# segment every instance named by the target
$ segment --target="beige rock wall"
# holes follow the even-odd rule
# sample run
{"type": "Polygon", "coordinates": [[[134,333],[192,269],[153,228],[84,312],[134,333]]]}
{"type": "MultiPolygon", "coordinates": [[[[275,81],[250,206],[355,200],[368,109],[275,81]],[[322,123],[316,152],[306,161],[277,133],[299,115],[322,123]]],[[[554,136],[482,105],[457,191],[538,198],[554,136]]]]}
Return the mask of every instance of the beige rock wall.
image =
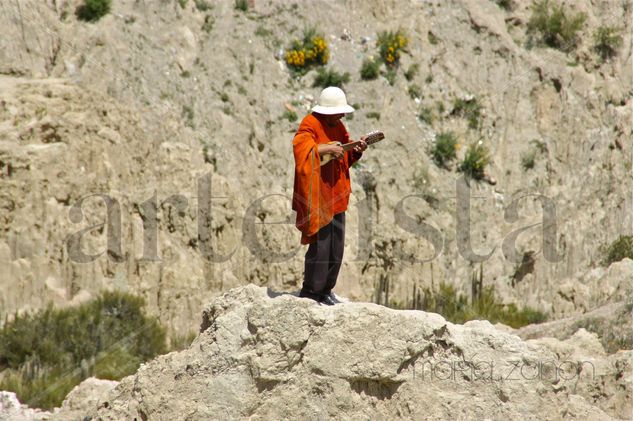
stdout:
{"type": "MultiPolygon", "coordinates": [[[[331,47],[331,68],[353,75],[346,88],[350,102],[363,106],[346,124],[354,137],[377,127],[385,131],[387,139],[365,154],[362,166],[352,171],[354,190],[348,216],[346,261],[336,290],[356,300],[371,301],[378,279],[389,279],[391,298],[404,304],[414,289],[447,281],[468,291],[472,272],[479,268],[458,252],[456,232],[456,172],[437,169],[426,151],[439,131],[454,130],[461,142],[460,158],[469,143],[481,141],[493,151],[489,172],[497,184],[471,184],[472,244],[476,254],[494,253],[484,264],[485,282],[496,285],[504,300],[535,306],[559,317],[600,303],[580,304],[552,293],[565,281],[581,279],[600,262],[599,247],[632,230],[632,125],[631,8],[629,2],[574,2],[574,10],[587,12],[588,19],[578,51],[568,54],[542,47],[526,48],[530,1],[516,1],[514,11],[506,11],[487,0],[446,2],[362,1],[296,3],[255,1],[255,9],[245,14],[235,10],[233,1],[214,2],[207,11],[193,3],[116,1],[112,12],[96,23],[77,22],[74,11],[79,2],[22,1],[0,4],[0,22],[7,35],[0,40],[1,105],[0,156],[2,163],[0,258],[2,262],[0,308],[1,313],[85,300],[103,288],[122,288],[143,295],[162,321],[180,330],[194,327],[203,302],[225,289],[248,282],[292,291],[301,287],[303,249],[298,247],[299,233],[291,224],[292,155],[289,146],[296,124],[281,118],[287,103],[294,103],[300,118],[320,89],[311,87],[313,74],[294,81],[276,55],[309,24],[318,25],[331,47]],[[69,209],[83,196],[103,193],[117,199],[121,207],[121,256],[104,254],[92,263],[74,263],[63,246],[68,236],[90,225],[84,220],[76,225],[69,220],[69,209]],[[555,203],[557,230],[553,246],[564,258],[555,264],[544,258],[539,226],[525,232],[517,241],[519,253],[535,251],[534,271],[515,283],[511,278],[519,264],[505,258],[501,245],[510,232],[541,221],[541,204],[532,198],[522,199],[517,222],[505,222],[504,211],[514,199],[538,192],[555,203]],[[401,67],[418,63],[421,71],[408,83],[400,71],[393,87],[382,77],[372,82],[358,80],[363,58],[377,53],[374,46],[377,30],[406,29],[412,41],[401,67]],[[155,194],[160,202],[177,193],[188,201],[183,211],[164,203],[158,211],[159,262],[143,259],[144,232],[140,206],[155,194]],[[446,246],[433,262],[415,263],[410,259],[433,256],[433,246],[426,240],[401,229],[394,221],[394,208],[404,197],[420,193],[428,199],[408,198],[405,212],[439,230],[446,246]],[[600,25],[623,25],[624,43],[614,60],[601,64],[591,50],[592,32],[600,25]],[[212,173],[212,236],[198,239],[198,178],[212,173]],[[480,130],[468,129],[466,120],[451,115],[453,98],[474,95],[485,108],[480,130]],[[359,252],[360,219],[366,204],[372,211],[371,254],[359,252]],[[535,169],[524,171],[520,157],[530,150],[533,138],[545,143],[548,152],[537,156],[535,169]],[[430,127],[416,119],[421,106],[435,107],[441,101],[446,109],[430,127]],[[244,220],[268,223],[253,226],[266,250],[261,257],[252,253],[254,234],[244,220]],[[201,251],[207,246],[229,259],[209,263],[201,251]],[[423,88],[420,104],[407,94],[411,82],[423,88]],[[251,216],[247,211],[255,200],[271,194],[251,216]],[[276,263],[272,254],[294,251],[292,258],[276,263]],[[368,112],[380,112],[380,121],[367,117],[368,112]]],[[[89,253],[105,251],[107,231],[93,230],[83,240],[89,253]]],[[[84,206],[94,224],[104,222],[104,207],[93,197],[84,206]]]]}

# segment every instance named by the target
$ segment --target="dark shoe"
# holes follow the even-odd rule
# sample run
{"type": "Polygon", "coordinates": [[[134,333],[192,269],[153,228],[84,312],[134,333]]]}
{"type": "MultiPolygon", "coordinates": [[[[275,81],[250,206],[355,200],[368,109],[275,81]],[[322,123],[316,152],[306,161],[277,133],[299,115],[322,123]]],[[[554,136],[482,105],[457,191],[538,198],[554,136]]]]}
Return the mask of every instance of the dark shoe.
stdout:
{"type": "Polygon", "coordinates": [[[338,300],[332,292],[331,291],[328,293],[323,294],[323,295],[328,297],[330,301],[331,301],[335,304],[339,304],[343,302],[339,300],[338,300]]]}
{"type": "Polygon", "coordinates": [[[308,291],[306,291],[302,289],[299,294],[299,297],[304,298],[309,298],[315,301],[320,302],[321,298],[321,295],[319,294],[312,293],[308,291]]]}
{"type": "Polygon", "coordinates": [[[327,305],[334,305],[338,303],[338,301],[335,301],[331,295],[329,294],[325,295],[323,295],[320,301],[320,303],[327,305]]]}

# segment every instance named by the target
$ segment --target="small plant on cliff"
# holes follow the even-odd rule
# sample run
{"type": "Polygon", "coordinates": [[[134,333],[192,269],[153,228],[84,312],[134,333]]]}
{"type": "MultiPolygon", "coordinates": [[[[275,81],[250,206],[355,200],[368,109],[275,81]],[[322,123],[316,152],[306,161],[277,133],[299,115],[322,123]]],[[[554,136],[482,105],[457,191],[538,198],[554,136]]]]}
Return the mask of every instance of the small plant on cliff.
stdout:
{"type": "Polygon", "coordinates": [[[539,35],[539,41],[550,47],[559,49],[563,51],[567,52],[575,48],[578,41],[577,33],[582,29],[587,18],[586,14],[580,13],[572,15],[561,5],[555,4],[549,0],[542,0],[535,3],[532,8],[532,14],[528,23],[528,32],[531,36],[535,34],[539,35]]]}
{"type": "Polygon", "coordinates": [[[447,168],[447,163],[456,158],[456,152],[458,148],[457,138],[455,136],[452,132],[444,132],[437,135],[436,140],[430,151],[433,161],[440,167],[447,168]]]}
{"type": "Polygon", "coordinates": [[[411,84],[408,88],[408,92],[411,99],[420,98],[422,98],[422,90],[419,85],[415,84],[411,84]]]}
{"type": "Polygon", "coordinates": [[[477,99],[473,97],[468,99],[456,98],[453,103],[453,110],[451,114],[462,117],[467,119],[469,127],[473,129],[477,129],[479,127],[481,118],[481,112],[482,108],[477,99]]]}
{"type": "Polygon", "coordinates": [[[117,380],[136,371],[140,364],[166,351],[165,332],[156,319],[145,316],[142,310],[144,304],[142,299],[128,294],[117,292],[105,292],[95,300],[76,307],[61,309],[48,308],[33,314],[17,315],[0,329],[0,368],[3,372],[0,389],[16,392],[20,400],[33,407],[48,408],[59,406],[70,389],[89,376],[117,380]]]}
{"type": "Polygon", "coordinates": [[[282,114],[281,118],[283,119],[287,119],[289,122],[293,122],[297,120],[298,118],[298,116],[296,112],[291,110],[287,110],[282,114]]]}
{"type": "Polygon", "coordinates": [[[204,11],[210,10],[213,6],[209,5],[206,0],[194,0],[194,4],[195,4],[197,10],[205,12],[204,11]]]}
{"type": "Polygon", "coordinates": [[[234,8],[243,12],[249,11],[248,10],[248,0],[235,0],[235,3],[234,8]]]}
{"type": "Polygon", "coordinates": [[[622,235],[616,240],[612,243],[606,248],[605,257],[603,260],[603,264],[607,266],[615,262],[621,261],[625,258],[633,259],[633,236],[627,235],[622,235]]]}
{"type": "Polygon", "coordinates": [[[425,288],[418,297],[414,297],[414,308],[437,313],[454,323],[462,324],[470,320],[487,320],[493,323],[499,322],[515,328],[530,324],[543,322],[547,318],[545,314],[529,307],[524,307],[520,309],[514,304],[505,305],[500,302],[493,286],[485,286],[469,300],[465,295],[459,293],[450,285],[441,282],[438,290],[434,291],[425,288]]]}
{"type": "Polygon", "coordinates": [[[616,55],[618,48],[622,45],[623,41],[621,33],[621,29],[615,27],[601,26],[596,31],[594,34],[594,49],[600,56],[602,60],[606,60],[616,55]]]}
{"type": "Polygon", "coordinates": [[[489,154],[487,148],[479,142],[478,143],[470,145],[465,155],[464,159],[461,163],[458,169],[468,177],[477,180],[482,180],[485,175],[485,167],[489,162],[489,154]]]}
{"type": "Polygon", "coordinates": [[[371,119],[380,120],[381,116],[379,112],[371,111],[369,112],[367,112],[366,117],[371,119]]]}
{"type": "Polygon", "coordinates": [[[530,141],[532,148],[527,152],[521,156],[521,164],[524,170],[526,171],[534,168],[536,161],[537,155],[541,155],[547,153],[547,147],[545,143],[537,139],[534,139],[530,141]]]}
{"type": "Polygon", "coordinates": [[[429,107],[422,107],[419,112],[418,117],[419,119],[428,125],[430,125],[433,123],[434,117],[433,109],[429,107]]]}
{"type": "Polygon", "coordinates": [[[419,70],[419,64],[417,63],[412,63],[404,74],[406,80],[410,82],[414,79],[417,74],[419,70]]]}
{"type": "Polygon", "coordinates": [[[364,59],[360,70],[361,80],[372,80],[377,79],[380,73],[379,68],[380,70],[380,62],[373,59],[364,59]]]}
{"type": "Polygon", "coordinates": [[[110,12],[111,8],[111,0],[85,0],[84,4],[80,5],[76,10],[76,16],[81,20],[92,22],[96,21],[110,12]]]}
{"type": "Polygon", "coordinates": [[[409,42],[409,39],[403,31],[399,30],[395,32],[391,31],[384,31],[378,34],[376,45],[379,51],[379,55],[382,61],[389,67],[394,66],[398,66],[401,54],[401,52],[405,50],[409,42]]]}
{"type": "Polygon", "coordinates": [[[513,1],[511,0],[495,0],[495,3],[500,7],[508,11],[511,11],[514,7],[513,1]]]}
{"type": "Polygon", "coordinates": [[[325,88],[330,86],[334,86],[342,88],[345,83],[349,82],[350,78],[350,74],[347,72],[341,74],[331,69],[322,69],[322,68],[318,70],[313,83],[313,87],[321,87],[325,88]]]}
{"type": "Polygon", "coordinates": [[[533,150],[530,151],[521,156],[521,164],[524,170],[526,171],[534,168],[536,160],[536,152],[533,150]]]}
{"type": "Polygon", "coordinates": [[[322,35],[318,34],[315,29],[311,28],[305,30],[302,39],[298,39],[293,42],[285,55],[285,61],[290,69],[300,74],[304,74],[310,68],[314,66],[327,64],[329,57],[329,49],[327,43],[322,35]]]}

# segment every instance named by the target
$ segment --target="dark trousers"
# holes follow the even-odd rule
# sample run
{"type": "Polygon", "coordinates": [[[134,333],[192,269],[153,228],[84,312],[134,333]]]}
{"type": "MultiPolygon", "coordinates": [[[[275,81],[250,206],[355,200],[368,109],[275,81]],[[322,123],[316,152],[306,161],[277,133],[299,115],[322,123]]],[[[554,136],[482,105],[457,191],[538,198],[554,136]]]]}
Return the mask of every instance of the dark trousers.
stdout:
{"type": "Polygon", "coordinates": [[[344,249],[345,219],[345,213],[343,212],[335,215],[330,223],[320,229],[317,234],[317,241],[310,244],[305,256],[305,268],[302,292],[307,295],[310,295],[316,298],[320,295],[330,293],[335,286],[342,261],[344,249]]]}

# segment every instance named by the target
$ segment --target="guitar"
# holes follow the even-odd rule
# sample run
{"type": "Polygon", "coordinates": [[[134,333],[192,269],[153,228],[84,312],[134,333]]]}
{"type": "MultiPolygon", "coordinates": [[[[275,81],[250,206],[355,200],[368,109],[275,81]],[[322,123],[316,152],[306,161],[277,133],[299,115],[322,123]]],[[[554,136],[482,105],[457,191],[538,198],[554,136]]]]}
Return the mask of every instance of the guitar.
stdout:
{"type": "MultiPolygon", "coordinates": [[[[366,135],[365,144],[370,145],[384,139],[385,137],[384,133],[380,131],[372,131],[366,135]]],[[[333,142],[328,142],[328,144],[336,144],[342,147],[345,153],[350,150],[361,144],[361,141],[356,141],[344,144],[335,141],[333,142]]],[[[326,164],[333,159],[334,159],[334,155],[330,154],[324,154],[321,158],[321,166],[326,164]]]]}

